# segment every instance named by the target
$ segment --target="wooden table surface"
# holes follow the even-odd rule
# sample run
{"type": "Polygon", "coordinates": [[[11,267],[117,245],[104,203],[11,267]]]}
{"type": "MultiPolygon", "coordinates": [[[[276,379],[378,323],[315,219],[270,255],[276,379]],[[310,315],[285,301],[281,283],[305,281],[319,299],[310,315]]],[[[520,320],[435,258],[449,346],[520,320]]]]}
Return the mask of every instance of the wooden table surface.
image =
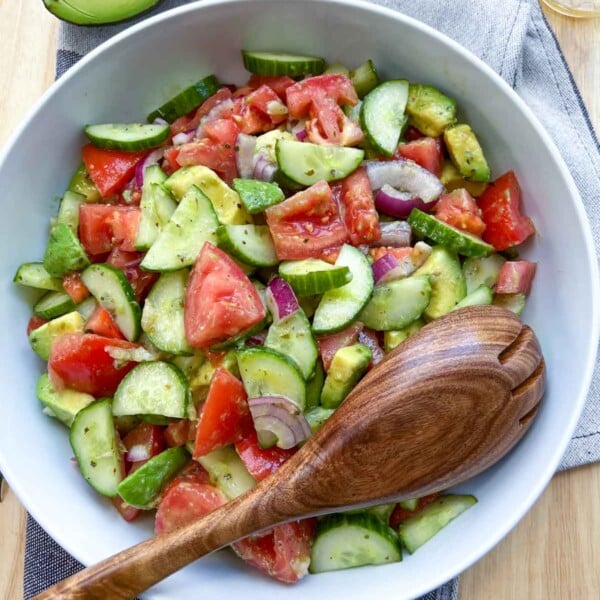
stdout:
{"type": "MultiPolygon", "coordinates": [[[[543,600],[586,600],[600,597],[600,463],[557,475],[534,507],[507,538],[460,578],[460,600],[543,600]]],[[[44,10],[41,0],[0,0],[0,147],[5,144],[9,136],[30,108],[53,81],[57,21],[44,10]]],[[[600,128],[600,20],[574,20],[546,11],[551,24],[559,39],[587,105],[596,128],[600,128]]],[[[24,537],[26,518],[24,510],[12,492],[8,488],[0,505],[0,600],[20,600],[22,596],[24,537]]]]}

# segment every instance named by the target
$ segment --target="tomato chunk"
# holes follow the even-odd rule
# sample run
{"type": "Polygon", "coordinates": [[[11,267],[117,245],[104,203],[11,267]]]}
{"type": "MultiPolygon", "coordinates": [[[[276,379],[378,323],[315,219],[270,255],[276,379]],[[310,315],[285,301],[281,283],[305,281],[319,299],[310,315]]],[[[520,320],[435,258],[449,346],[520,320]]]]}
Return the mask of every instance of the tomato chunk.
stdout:
{"type": "Polygon", "coordinates": [[[127,462],[132,463],[144,462],[157,455],[162,452],[165,448],[164,428],[159,426],[143,422],[130,431],[122,440],[127,450],[125,458],[127,462]]]}
{"type": "Polygon", "coordinates": [[[484,241],[493,245],[495,249],[500,251],[522,243],[529,237],[535,233],[535,229],[531,220],[520,213],[521,200],[521,190],[517,179],[513,171],[509,171],[490,184],[483,194],[479,197],[478,201],[486,227],[483,237],[484,241]]]}
{"type": "Polygon", "coordinates": [[[375,207],[371,186],[365,168],[361,167],[342,181],[340,198],[344,211],[344,219],[352,245],[369,244],[381,239],[381,233],[378,214],[375,207]]]}
{"type": "Polygon", "coordinates": [[[276,205],[265,210],[266,217],[274,242],[278,258],[283,260],[319,257],[324,249],[343,244],[347,238],[347,230],[342,220],[332,194],[332,190],[326,182],[321,181],[276,205]]]}
{"type": "Polygon", "coordinates": [[[211,380],[207,398],[204,404],[197,429],[193,457],[195,459],[217,449],[239,441],[252,426],[251,417],[243,384],[227,370],[219,367],[215,372],[211,380]]]}
{"type": "Polygon", "coordinates": [[[26,331],[27,336],[29,336],[31,332],[48,322],[48,320],[43,318],[33,315],[29,319],[26,331]]]}
{"type": "Polygon", "coordinates": [[[480,237],[484,232],[486,228],[486,224],[481,217],[481,211],[467,190],[463,189],[457,189],[448,194],[441,196],[435,208],[435,216],[439,219],[459,229],[480,237]]]}
{"type": "Polygon", "coordinates": [[[185,446],[187,442],[191,439],[192,423],[188,420],[180,420],[169,423],[165,430],[165,440],[168,447],[178,447],[185,446]]]}
{"type": "Polygon", "coordinates": [[[112,339],[92,334],[71,333],[61,336],[55,339],[52,345],[48,365],[48,371],[52,382],[56,389],[68,388],[96,396],[112,396],[123,377],[137,364],[131,361],[123,363],[114,359],[109,352],[113,348],[128,349],[138,348],[138,345],[122,340],[112,339]]]}
{"type": "Polygon", "coordinates": [[[206,241],[193,267],[186,291],[184,317],[185,333],[189,344],[196,348],[205,348],[236,336],[261,322],[265,318],[266,312],[261,299],[252,283],[235,262],[225,253],[206,241]]]}
{"type": "Polygon", "coordinates": [[[536,271],[536,263],[524,260],[518,261],[508,261],[503,264],[500,270],[497,283],[494,290],[498,294],[508,294],[521,293],[528,295],[530,291],[532,282],[536,271]]]}
{"type": "Polygon", "coordinates": [[[97,306],[93,313],[88,319],[85,325],[85,331],[91,333],[106,337],[124,340],[125,338],[109,312],[101,306],[97,306]]]}
{"type": "Polygon", "coordinates": [[[245,96],[237,99],[235,103],[234,118],[243,134],[252,134],[270,130],[287,119],[288,113],[287,108],[275,91],[267,85],[262,85],[245,96]]]}
{"type": "Polygon", "coordinates": [[[63,287],[74,303],[78,304],[91,294],[85,285],[81,280],[79,273],[73,272],[64,276],[62,283],[63,287]]]}
{"type": "Polygon", "coordinates": [[[122,270],[130,283],[138,300],[143,300],[152,286],[158,278],[160,274],[141,270],[140,264],[145,254],[138,252],[128,252],[123,250],[119,247],[115,247],[110,253],[107,258],[106,262],[122,270]]]}
{"type": "Polygon", "coordinates": [[[111,251],[112,247],[119,246],[126,251],[135,251],[135,242],[140,216],[140,208],[131,206],[118,206],[106,204],[81,204],[79,208],[79,234],[80,240],[86,252],[91,255],[104,254],[111,251]]]}
{"type": "Polygon", "coordinates": [[[197,128],[203,117],[205,117],[218,106],[231,99],[233,93],[227,87],[223,87],[210,97],[195,110],[191,113],[183,116],[173,122],[170,127],[172,135],[193,130],[197,128]]]}
{"type": "Polygon", "coordinates": [[[363,324],[359,322],[355,322],[344,330],[328,335],[322,335],[317,337],[317,342],[323,365],[325,371],[328,371],[334,356],[337,351],[342,348],[353,344],[357,342],[359,334],[363,328],[363,324]]]}
{"type": "Polygon", "coordinates": [[[98,189],[102,197],[106,197],[124,188],[134,175],[136,166],[147,155],[147,151],[141,152],[125,152],[113,150],[105,150],[97,148],[90,143],[82,148],[82,158],[90,177],[98,189]]]}
{"type": "Polygon", "coordinates": [[[295,449],[284,450],[275,446],[265,449],[259,445],[256,432],[252,429],[245,433],[244,437],[235,443],[235,449],[249,472],[257,481],[261,481],[273,473],[295,453],[295,449]]]}
{"type": "Polygon", "coordinates": [[[278,95],[280,99],[285,100],[286,90],[296,83],[292,78],[285,76],[262,76],[253,74],[250,78],[247,85],[254,90],[264,85],[268,86],[278,95]]]}
{"type": "Polygon", "coordinates": [[[399,146],[395,154],[394,158],[403,158],[411,160],[428,170],[438,177],[441,175],[444,159],[444,155],[443,146],[441,138],[424,137],[399,146]]]}
{"type": "Polygon", "coordinates": [[[363,330],[358,333],[358,342],[368,347],[371,351],[372,357],[368,367],[369,370],[381,362],[385,356],[385,354],[380,344],[380,339],[376,331],[364,327],[363,330]]]}

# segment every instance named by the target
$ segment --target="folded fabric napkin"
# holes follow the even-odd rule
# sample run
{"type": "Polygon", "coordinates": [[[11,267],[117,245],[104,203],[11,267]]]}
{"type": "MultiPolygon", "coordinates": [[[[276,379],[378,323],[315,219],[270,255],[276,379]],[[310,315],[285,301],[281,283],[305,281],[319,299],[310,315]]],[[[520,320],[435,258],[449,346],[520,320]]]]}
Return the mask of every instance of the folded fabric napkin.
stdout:
{"type": "MultiPolygon", "coordinates": [[[[459,42],[487,63],[508,82],[533,110],[560,149],[568,149],[563,155],[582,196],[593,231],[596,247],[600,249],[600,148],[581,97],[557,41],[544,17],[537,0],[504,0],[500,2],[485,0],[461,0],[441,2],[437,0],[374,0],[378,3],[419,19],[459,42]]],[[[27,528],[24,589],[26,599],[83,567],[63,550],[30,517],[27,528]]],[[[574,436],[559,468],[565,469],[600,460],[600,370],[597,366],[586,407],[574,436]]],[[[64,24],[60,27],[56,65],[58,77],[96,46],[132,23],[93,28],[83,28],[64,24]]],[[[458,593],[458,579],[424,596],[424,600],[456,600],[458,593]]],[[[186,3],[186,0],[164,0],[150,15],[186,3]]]]}

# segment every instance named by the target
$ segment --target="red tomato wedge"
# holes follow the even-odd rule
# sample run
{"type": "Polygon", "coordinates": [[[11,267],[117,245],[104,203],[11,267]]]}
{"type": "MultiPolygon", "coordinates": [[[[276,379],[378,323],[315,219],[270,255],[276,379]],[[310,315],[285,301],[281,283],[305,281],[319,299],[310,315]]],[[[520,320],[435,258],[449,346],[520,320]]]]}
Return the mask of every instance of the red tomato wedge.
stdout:
{"type": "Polygon", "coordinates": [[[268,86],[278,95],[280,99],[285,100],[286,94],[286,90],[296,83],[292,78],[285,76],[281,76],[277,77],[273,76],[262,76],[253,74],[250,78],[247,85],[252,89],[256,89],[264,85],[268,86]]]}
{"type": "Polygon", "coordinates": [[[119,206],[104,204],[81,204],[79,208],[79,234],[80,240],[86,252],[91,255],[104,254],[111,251],[113,247],[119,246],[126,251],[135,251],[134,247],[140,216],[140,211],[139,207],[119,206]]]}
{"type": "Polygon", "coordinates": [[[521,190],[517,179],[513,171],[509,171],[490,184],[483,194],[479,197],[478,202],[486,228],[482,238],[497,250],[501,251],[524,242],[527,238],[534,234],[535,230],[532,222],[529,218],[522,215],[520,211],[521,203],[521,190]]]}
{"type": "Polygon", "coordinates": [[[353,344],[357,342],[359,334],[363,328],[363,323],[356,322],[345,329],[333,334],[318,336],[317,341],[324,369],[327,372],[328,371],[334,356],[337,351],[342,348],[353,344]]]}
{"type": "Polygon", "coordinates": [[[93,334],[72,333],[61,336],[55,339],[52,345],[48,365],[48,371],[54,387],[59,390],[66,388],[72,389],[99,397],[104,396],[112,396],[123,377],[137,364],[131,361],[124,363],[115,360],[109,353],[111,348],[130,349],[137,348],[137,345],[123,340],[112,339],[93,334]]]}
{"type": "Polygon", "coordinates": [[[244,434],[243,438],[235,443],[235,449],[249,472],[257,481],[261,481],[278,470],[280,466],[290,458],[295,453],[295,449],[284,450],[275,446],[265,449],[260,447],[256,433],[252,428],[244,434]]]}
{"type": "Polygon", "coordinates": [[[86,322],[85,327],[86,332],[95,334],[106,337],[124,340],[125,338],[109,312],[101,306],[98,305],[86,322]]]}
{"type": "Polygon", "coordinates": [[[394,158],[403,158],[411,160],[428,170],[438,177],[441,175],[444,159],[444,152],[441,138],[424,137],[405,144],[401,144],[396,151],[394,158]]]}
{"type": "Polygon", "coordinates": [[[184,446],[191,438],[192,422],[188,420],[180,420],[168,424],[165,430],[165,440],[168,447],[177,447],[184,446]]]}
{"type": "Polygon", "coordinates": [[[497,283],[494,290],[498,294],[508,294],[521,293],[528,295],[530,291],[532,282],[536,271],[536,263],[524,260],[518,261],[508,261],[503,264],[500,270],[497,283]]]}
{"type": "Polygon", "coordinates": [[[128,451],[124,459],[130,463],[144,462],[157,455],[165,449],[164,427],[149,424],[144,422],[132,429],[123,439],[123,443],[128,451]]]}
{"type": "Polygon", "coordinates": [[[215,372],[211,380],[207,398],[205,402],[200,416],[196,434],[193,458],[196,459],[210,452],[241,440],[246,432],[252,427],[252,423],[245,390],[243,384],[227,370],[219,367],[215,372]]]}
{"type": "Polygon", "coordinates": [[[82,158],[90,177],[98,189],[102,197],[107,197],[125,187],[134,175],[136,166],[148,153],[147,151],[139,152],[127,152],[112,150],[105,150],[97,148],[90,143],[82,148],[82,158]]]}
{"type": "Polygon", "coordinates": [[[245,96],[239,98],[235,101],[234,118],[242,133],[251,134],[272,130],[275,125],[287,120],[287,108],[275,91],[267,85],[262,85],[245,96]]]}
{"type": "Polygon", "coordinates": [[[375,261],[381,258],[387,254],[391,255],[399,262],[411,255],[413,249],[410,247],[389,247],[382,246],[378,247],[369,249],[369,254],[373,259],[375,261]]]}
{"type": "Polygon", "coordinates": [[[385,356],[383,349],[381,348],[379,336],[375,330],[364,328],[358,335],[358,342],[368,347],[371,351],[372,357],[368,367],[369,370],[381,362],[385,356]]]}
{"type": "Polygon", "coordinates": [[[232,97],[232,92],[226,86],[217,91],[214,95],[210,97],[193,112],[183,116],[173,122],[170,127],[172,135],[193,130],[197,128],[202,118],[206,116],[216,107],[232,97]]]}
{"type": "Polygon", "coordinates": [[[381,233],[378,214],[375,207],[372,189],[365,168],[361,167],[342,181],[341,186],[340,200],[343,207],[344,219],[350,240],[353,245],[368,244],[381,239],[381,233]]]}
{"type": "Polygon", "coordinates": [[[419,498],[415,511],[411,511],[403,508],[398,504],[395,508],[390,517],[389,525],[395,530],[401,522],[419,513],[428,505],[438,498],[441,494],[435,493],[430,495],[419,498]]]}
{"type": "Polygon", "coordinates": [[[196,348],[204,348],[237,336],[262,321],[267,314],[261,299],[252,283],[235,262],[225,253],[206,241],[192,270],[186,291],[184,317],[185,333],[189,344],[196,348]]]}
{"type": "Polygon", "coordinates": [[[486,229],[486,224],[481,217],[481,211],[476,203],[467,190],[463,189],[457,189],[448,194],[441,196],[434,210],[435,216],[439,219],[461,230],[466,231],[480,238],[486,229]]]}
{"type": "Polygon", "coordinates": [[[129,281],[133,289],[138,301],[143,300],[152,286],[158,278],[159,274],[142,270],[139,266],[143,258],[144,254],[139,252],[131,252],[125,251],[116,246],[109,254],[106,262],[111,265],[122,270],[129,281]]]}
{"type": "Polygon", "coordinates": [[[352,83],[349,78],[341,74],[326,74],[304,79],[286,89],[286,97],[289,113],[292,118],[301,118],[306,116],[315,102],[325,97],[329,98],[336,103],[354,106],[358,101],[358,97],[352,83]]]}
{"type": "Polygon", "coordinates": [[[126,502],[118,495],[110,499],[113,505],[121,515],[125,521],[130,522],[134,521],[141,514],[141,510],[130,505],[126,502]]]}
{"type": "Polygon", "coordinates": [[[26,331],[28,337],[31,332],[48,322],[48,320],[42,318],[35,315],[32,315],[29,320],[26,331]]]}
{"type": "Polygon", "coordinates": [[[79,273],[73,272],[64,276],[62,284],[64,289],[73,301],[78,304],[91,294],[85,285],[81,280],[79,273]]]}
{"type": "Polygon", "coordinates": [[[274,242],[278,258],[284,260],[320,257],[324,249],[343,244],[347,239],[347,231],[340,215],[330,187],[326,182],[322,181],[265,210],[266,217],[274,242]]]}

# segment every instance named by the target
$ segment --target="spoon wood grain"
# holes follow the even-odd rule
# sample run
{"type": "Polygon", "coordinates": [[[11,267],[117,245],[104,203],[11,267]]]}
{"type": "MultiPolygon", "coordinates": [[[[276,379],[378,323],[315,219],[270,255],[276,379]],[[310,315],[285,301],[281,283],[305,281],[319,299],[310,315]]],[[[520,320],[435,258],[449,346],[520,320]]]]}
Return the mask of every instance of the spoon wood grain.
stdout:
{"type": "Polygon", "coordinates": [[[360,382],[322,429],[273,475],[260,483],[252,490],[186,527],[148,540],[88,568],[38,595],[36,599],[80,599],[117,600],[131,598],[197,559],[239,539],[287,521],[326,513],[348,507],[365,506],[425,495],[448,488],[482,472],[506,454],[528,429],[537,411],[544,388],[544,363],[535,334],[510,311],[494,306],[465,308],[431,323],[392,352],[360,382]]]}

